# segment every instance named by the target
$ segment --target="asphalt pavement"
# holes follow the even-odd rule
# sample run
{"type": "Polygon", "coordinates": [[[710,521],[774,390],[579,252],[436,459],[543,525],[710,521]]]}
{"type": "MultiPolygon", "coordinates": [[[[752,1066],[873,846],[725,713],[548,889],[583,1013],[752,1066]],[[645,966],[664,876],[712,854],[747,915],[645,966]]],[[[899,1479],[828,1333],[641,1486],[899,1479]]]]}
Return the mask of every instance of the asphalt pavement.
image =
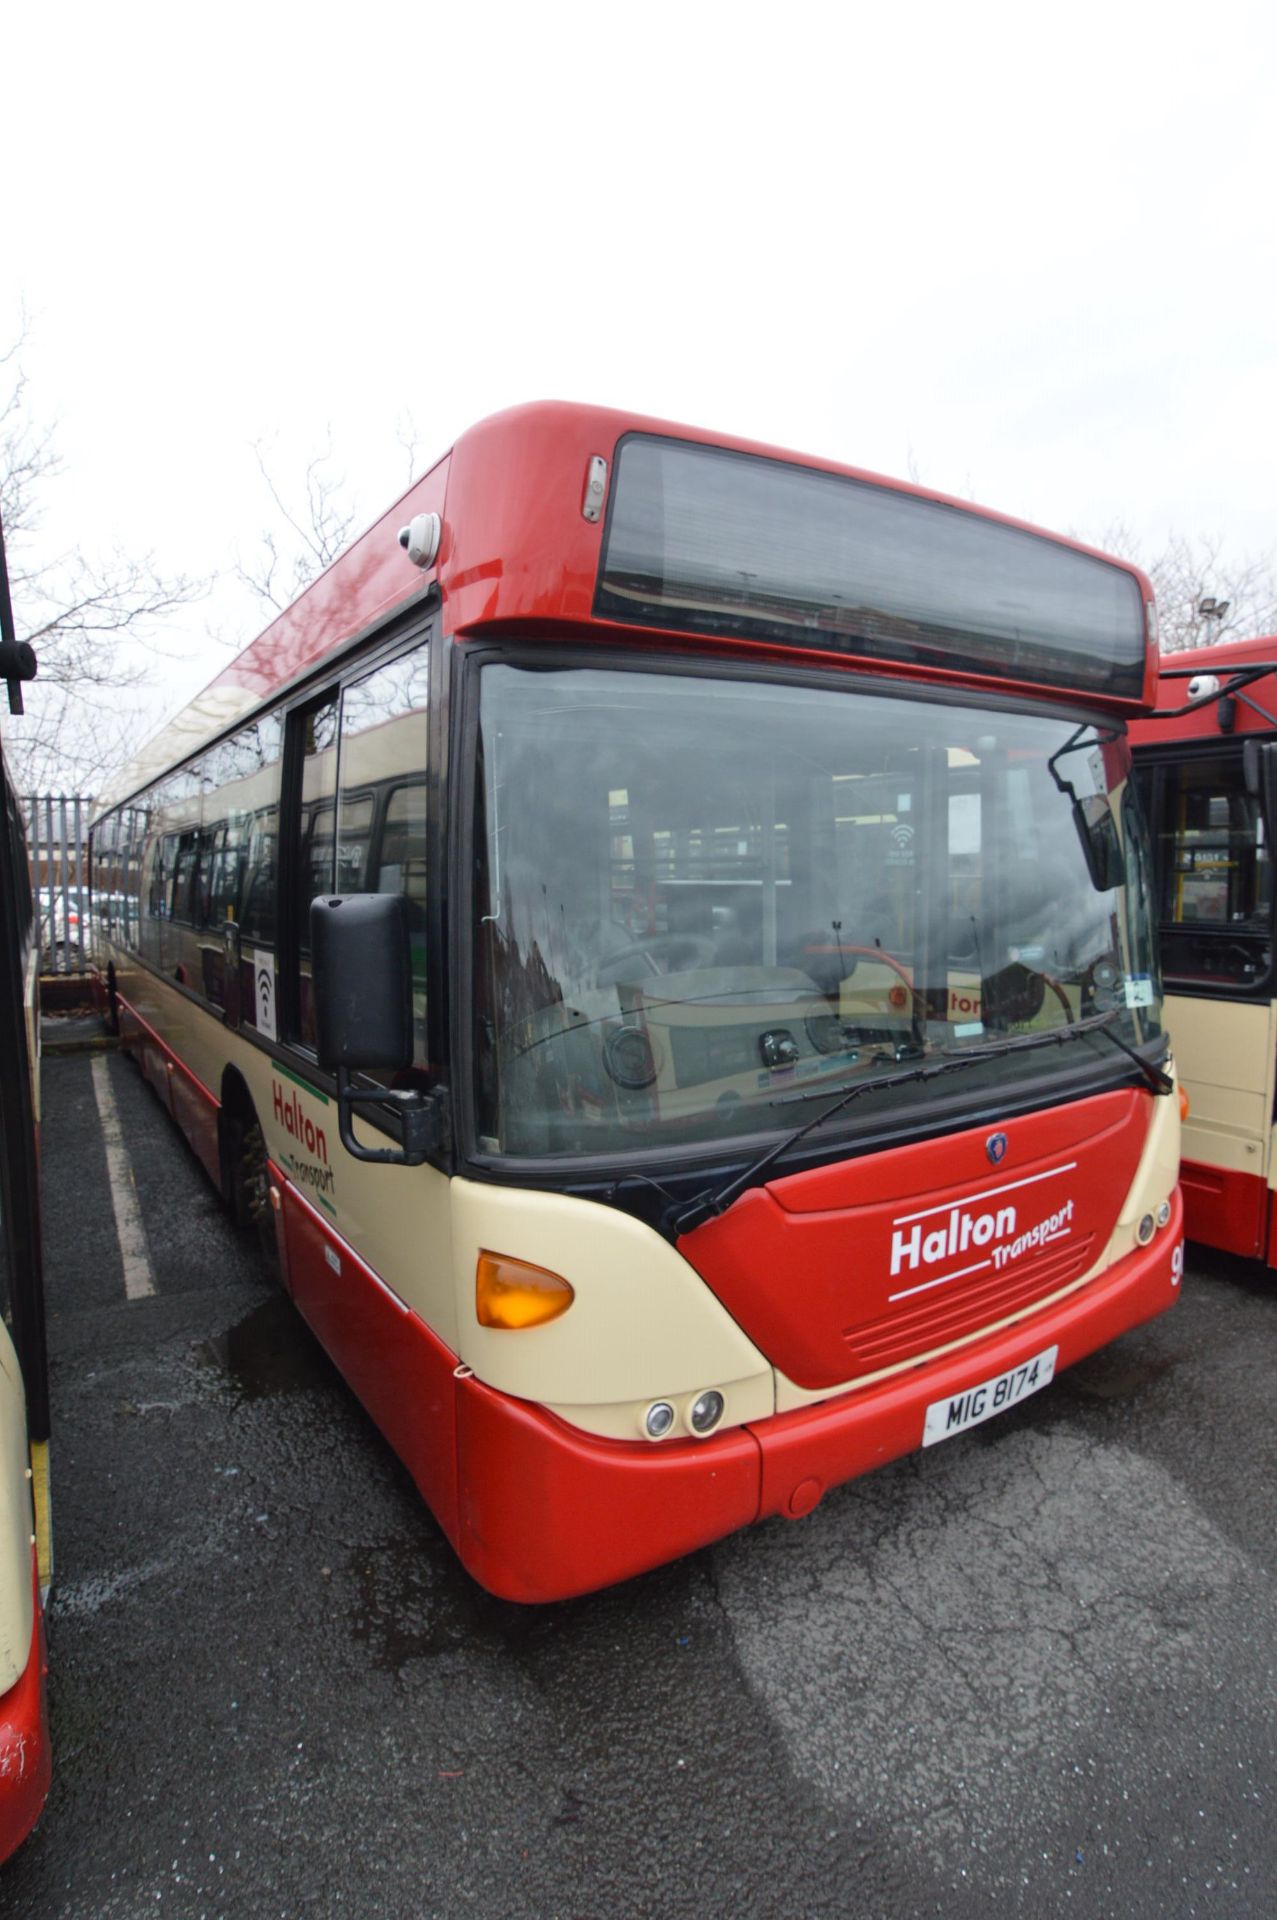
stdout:
{"type": "Polygon", "coordinates": [[[55,1783],[39,1829],[0,1875],[0,1920],[132,1920],[141,1915],[614,1920],[777,1920],[1079,1915],[1131,1920],[1277,1913],[1277,1541],[1274,1524],[1277,1287],[1253,1268],[1190,1248],[1182,1303],[1001,1418],[836,1492],[802,1523],[772,1522],[615,1590],[570,1604],[526,1610],[485,1597],[463,1574],[402,1469],[228,1220],[198,1164],[124,1055],[92,1051],[46,1056],[43,1150],[54,1425],[52,1464],[57,1579],[49,1616],[55,1783]],[[116,1106],[154,1290],[130,1299],[102,1120],[102,1076],[116,1106]]]}

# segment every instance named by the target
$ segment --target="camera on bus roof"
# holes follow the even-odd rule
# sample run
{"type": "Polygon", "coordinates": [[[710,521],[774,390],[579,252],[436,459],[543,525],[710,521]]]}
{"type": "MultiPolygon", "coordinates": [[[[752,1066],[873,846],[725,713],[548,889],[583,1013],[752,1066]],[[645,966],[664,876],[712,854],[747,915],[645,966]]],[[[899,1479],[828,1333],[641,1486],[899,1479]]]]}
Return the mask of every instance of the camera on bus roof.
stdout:
{"type": "Polygon", "coordinates": [[[422,513],[414,516],[410,523],[399,531],[398,539],[413,564],[423,569],[432,566],[437,558],[441,539],[442,523],[438,513],[422,513]]]}

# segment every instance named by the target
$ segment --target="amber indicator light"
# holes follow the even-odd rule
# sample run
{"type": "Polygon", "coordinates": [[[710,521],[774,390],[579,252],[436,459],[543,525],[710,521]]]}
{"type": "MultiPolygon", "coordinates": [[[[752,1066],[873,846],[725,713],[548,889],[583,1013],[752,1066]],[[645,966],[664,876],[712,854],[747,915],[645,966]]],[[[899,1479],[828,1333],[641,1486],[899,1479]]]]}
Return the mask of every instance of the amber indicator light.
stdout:
{"type": "Polygon", "coordinates": [[[509,1256],[485,1251],[480,1253],[476,1273],[476,1312],[480,1325],[503,1330],[516,1330],[544,1324],[560,1316],[573,1302],[574,1290],[568,1281],[553,1272],[509,1256]]]}

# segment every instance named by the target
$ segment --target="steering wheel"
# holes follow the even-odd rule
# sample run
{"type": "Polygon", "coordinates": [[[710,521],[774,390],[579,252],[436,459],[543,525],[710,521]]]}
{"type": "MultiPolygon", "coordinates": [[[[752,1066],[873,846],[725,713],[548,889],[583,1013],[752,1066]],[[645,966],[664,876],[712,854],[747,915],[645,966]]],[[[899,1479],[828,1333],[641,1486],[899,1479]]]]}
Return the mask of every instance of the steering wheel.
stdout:
{"type": "Polygon", "coordinates": [[[1048,987],[1053,991],[1064,1010],[1066,1017],[1066,1025],[1075,1023],[1077,1015],[1062,984],[1055,977],[1040,970],[1040,976],[1048,987]]]}
{"type": "Polygon", "coordinates": [[[715,956],[715,942],[701,935],[673,933],[653,936],[613,951],[601,961],[595,973],[593,985],[597,988],[640,977],[651,977],[680,970],[685,967],[698,967],[712,963],[715,956]],[[642,961],[644,965],[639,975],[615,971],[631,961],[642,961]]]}

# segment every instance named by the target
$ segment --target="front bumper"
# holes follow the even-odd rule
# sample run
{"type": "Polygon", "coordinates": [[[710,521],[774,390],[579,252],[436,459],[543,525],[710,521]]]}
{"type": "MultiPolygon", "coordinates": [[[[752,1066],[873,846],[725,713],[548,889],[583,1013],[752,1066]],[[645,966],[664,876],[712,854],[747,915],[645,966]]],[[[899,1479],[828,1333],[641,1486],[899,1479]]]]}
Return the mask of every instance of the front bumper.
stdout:
{"type": "Polygon", "coordinates": [[[456,1381],[457,1500],[454,1541],[467,1570],[487,1589],[510,1600],[545,1603],[601,1588],[688,1553],[760,1518],[809,1513],[828,1489],[920,1447],[926,1407],[1019,1365],[1050,1344],[1058,1346],[1058,1371],[1170,1307],[1178,1295],[1183,1260],[1182,1203],[1176,1190],[1171,1220],[1146,1248],[1139,1248],[1060,1303],[1024,1313],[1013,1325],[864,1388],[706,1440],[651,1445],[602,1440],[568,1427],[554,1416],[466,1377],[456,1381]]]}

